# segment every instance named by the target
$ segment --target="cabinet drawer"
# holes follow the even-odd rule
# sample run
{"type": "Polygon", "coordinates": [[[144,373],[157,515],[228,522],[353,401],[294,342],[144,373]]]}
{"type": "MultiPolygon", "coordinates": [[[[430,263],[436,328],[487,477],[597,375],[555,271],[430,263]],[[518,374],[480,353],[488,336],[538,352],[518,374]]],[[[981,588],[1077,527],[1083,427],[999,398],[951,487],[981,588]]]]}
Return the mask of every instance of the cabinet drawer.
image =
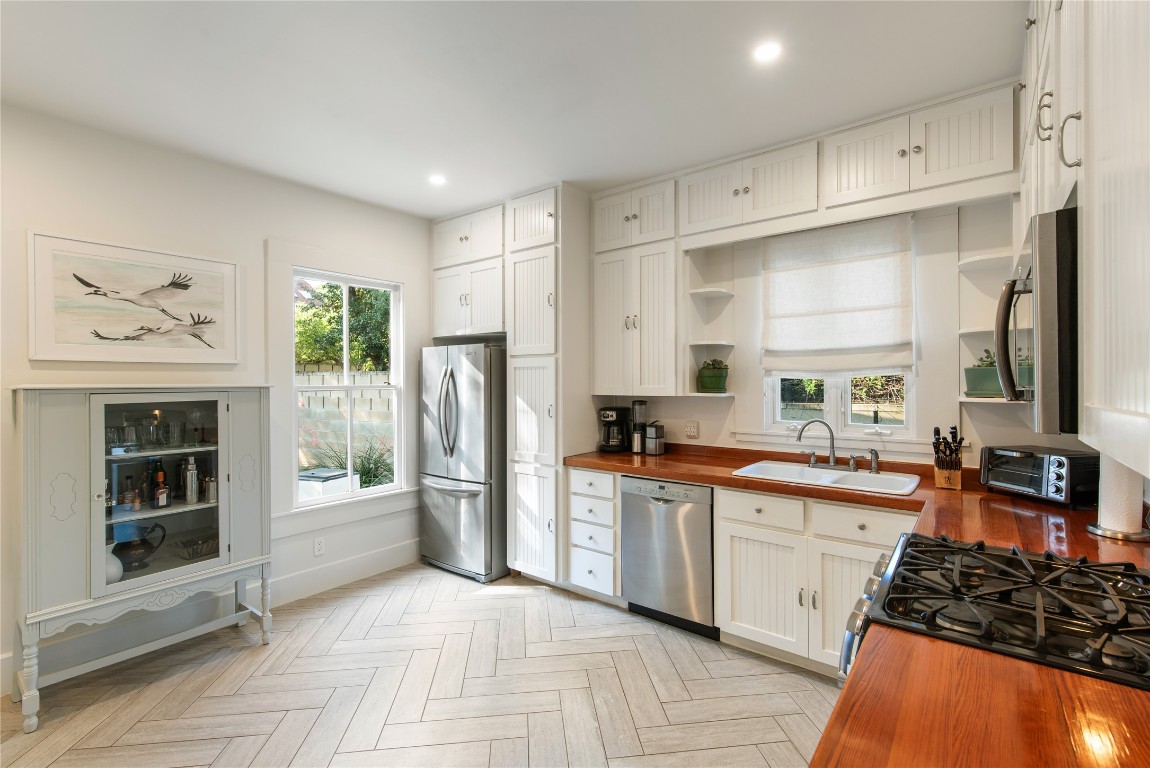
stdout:
{"type": "Polygon", "coordinates": [[[614,554],[614,529],[595,525],[573,519],[570,524],[571,544],[609,554],[614,554]]]}
{"type": "Polygon", "coordinates": [[[614,560],[612,556],[572,546],[570,550],[571,583],[606,595],[613,595],[614,573],[614,560]]]}
{"type": "Polygon", "coordinates": [[[784,497],[735,491],[717,487],[715,495],[715,508],[721,518],[736,521],[771,526],[800,532],[804,530],[804,503],[802,499],[784,497]]]}
{"type": "Polygon", "coordinates": [[[570,469],[570,485],[569,490],[573,493],[604,498],[613,499],[615,490],[615,479],[613,474],[576,469],[570,469]]]}
{"type": "Polygon", "coordinates": [[[569,498],[569,514],[572,520],[580,520],[610,527],[614,527],[614,501],[610,499],[601,499],[571,494],[569,498]]]}
{"type": "Polygon", "coordinates": [[[830,537],[866,543],[891,549],[896,544],[901,533],[909,532],[914,525],[916,518],[912,515],[905,515],[866,508],[834,505],[812,502],[812,532],[814,536],[830,537]]]}

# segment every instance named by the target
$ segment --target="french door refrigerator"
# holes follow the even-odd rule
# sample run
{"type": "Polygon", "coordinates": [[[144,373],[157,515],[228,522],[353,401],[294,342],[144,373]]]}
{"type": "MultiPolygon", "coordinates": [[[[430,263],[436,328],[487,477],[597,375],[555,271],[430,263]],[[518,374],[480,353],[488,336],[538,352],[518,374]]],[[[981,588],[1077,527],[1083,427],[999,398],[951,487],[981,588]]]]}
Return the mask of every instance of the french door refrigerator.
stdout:
{"type": "Polygon", "coordinates": [[[421,357],[421,467],[420,551],[423,561],[485,582],[507,575],[505,482],[506,464],[505,413],[505,350],[501,345],[473,344],[422,348],[421,357]]]}

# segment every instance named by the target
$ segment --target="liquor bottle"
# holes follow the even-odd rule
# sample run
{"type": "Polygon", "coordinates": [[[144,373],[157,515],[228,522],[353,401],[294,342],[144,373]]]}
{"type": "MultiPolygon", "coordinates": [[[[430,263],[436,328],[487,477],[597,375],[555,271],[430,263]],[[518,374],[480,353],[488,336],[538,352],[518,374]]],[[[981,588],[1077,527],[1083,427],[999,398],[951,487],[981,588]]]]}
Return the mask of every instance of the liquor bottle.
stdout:
{"type": "Polygon", "coordinates": [[[193,504],[198,503],[199,497],[199,491],[198,474],[195,463],[195,457],[188,457],[188,465],[184,477],[184,484],[187,504],[193,504]]]}
{"type": "Polygon", "coordinates": [[[141,500],[147,503],[151,498],[151,494],[154,483],[154,478],[155,468],[151,459],[146,459],[146,466],[139,490],[141,500]]]}
{"type": "Polygon", "coordinates": [[[151,505],[152,509],[159,509],[169,507],[171,504],[170,488],[165,484],[165,474],[162,468],[156,471],[154,487],[152,492],[151,505]]]}
{"type": "Polygon", "coordinates": [[[171,485],[173,500],[180,501],[185,500],[186,496],[186,492],[184,484],[184,479],[186,473],[188,458],[184,457],[179,460],[178,466],[171,485]]]}
{"type": "Polygon", "coordinates": [[[118,499],[118,503],[122,505],[130,505],[132,501],[132,494],[134,490],[133,477],[132,475],[126,475],[123,485],[119,491],[118,499]]]}

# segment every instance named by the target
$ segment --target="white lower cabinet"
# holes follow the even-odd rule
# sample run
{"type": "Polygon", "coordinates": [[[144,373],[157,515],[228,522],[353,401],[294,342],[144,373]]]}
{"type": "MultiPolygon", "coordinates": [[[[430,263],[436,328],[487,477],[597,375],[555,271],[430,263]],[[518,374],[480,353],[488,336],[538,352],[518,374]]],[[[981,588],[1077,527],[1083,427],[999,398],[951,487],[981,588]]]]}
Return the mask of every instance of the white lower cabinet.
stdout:
{"type": "Polygon", "coordinates": [[[510,466],[508,496],[508,542],[509,564],[511,568],[548,581],[556,581],[557,526],[556,521],[556,469],[551,467],[513,462],[510,466]]]}
{"type": "Polygon", "coordinates": [[[617,486],[614,474],[575,469],[570,469],[568,475],[570,492],[568,499],[568,551],[569,581],[574,585],[609,596],[619,594],[619,581],[616,576],[618,532],[615,525],[616,519],[617,486]]]}
{"type": "Polygon", "coordinates": [[[868,508],[719,489],[715,498],[715,622],[723,632],[829,665],[837,664],[847,619],[880,555],[893,549],[899,534],[910,530],[915,520],[914,516],[868,508]],[[796,504],[805,507],[805,523],[796,519],[796,504]]]}

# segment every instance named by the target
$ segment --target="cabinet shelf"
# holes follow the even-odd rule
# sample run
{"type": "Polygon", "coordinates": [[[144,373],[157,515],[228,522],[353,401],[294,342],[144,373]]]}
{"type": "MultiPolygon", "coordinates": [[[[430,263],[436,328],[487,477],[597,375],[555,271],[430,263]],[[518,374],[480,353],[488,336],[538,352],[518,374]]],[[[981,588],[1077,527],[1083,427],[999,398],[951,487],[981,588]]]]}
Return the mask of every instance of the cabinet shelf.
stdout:
{"type": "Polygon", "coordinates": [[[1018,405],[1028,404],[1030,401],[1017,400],[1019,401],[1011,401],[1007,400],[1003,397],[972,397],[963,395],[958,398],[958,403],[989,404],[1018,405]]]}
{"type": "Polygon", "coordinates": [[[694,297],[708,300],[713,299],[733,298],[734,292],[730,290],[721,288],[700,288],[690,290],[688,294],[694,297]]]}
{"type": "Polygon", "coordinates": [[[966,328],[962,328],[958,331],[958,335],[962,337],[981,334],[992,334],[994,329],[991,327],[968,327],[966,328]]]}
{"type": "Polygon", "coordinates": [[[122,513],[115,513],[110,517],[106,516],[105,521],[107,525],[116,525],[139,520],[172,515],[202,509],[208,509],[217,507],[219,502],[209,503],[181,504],[174,503],[168,507],[160,509],[142,509],[138,512],[122,513]]]}
{"type": "Polygon", "coordinates": [[[712,393],[689,392],[685,396],[691,397],[712,398],[725,398],[734,397],[734,392],[712,393]]]}
{"type": "Polygon", "coordinates": [[[127,453],[106,454],[104,459],[121,461],[130,460],[135,461],[159,456],[182,455],[193,453],[215,452],[219,449],[217,444],[208,445],[202,445],[157,449],[140,449],[127,453]]]}
{"type": "Polygon", "coordinates": [[[987,270],[996,270],[1011,266],[1014,258],[1014,251],[999,251],[965,258],[958,261],[957,268],[960,273],[987,270]]]}
{"type": "Polygon", "coordinates": [[[735,343],[732,341],[726,340],[712,340],[708,341],[695,341],[689,342],[689,347],[734,347],[735,343]]]}

